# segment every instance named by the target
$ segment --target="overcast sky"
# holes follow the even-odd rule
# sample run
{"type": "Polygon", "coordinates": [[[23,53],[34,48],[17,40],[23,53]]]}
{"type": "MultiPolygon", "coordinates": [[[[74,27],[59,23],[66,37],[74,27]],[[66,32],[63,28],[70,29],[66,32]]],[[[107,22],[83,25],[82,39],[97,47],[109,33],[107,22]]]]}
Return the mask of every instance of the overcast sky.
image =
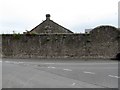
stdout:
{"type": "Polygon", "coordinates": [[[69,29],[74,32],[84,32],[85,29],[94,28],[97,26],[102,25],[111,25],[117,27],[118,27],[118,3],[120,0],[0,0],[0,12],[1,10],[0,19],[0,28],[1,32],[0,33],[13,33],[13,31],[21,33],[25,31],[26,30],[30,31],[33,28],[39,24],[44,20],[46,19],[45,15],[48,14],[52,15],[51,16],[51,20],[52,20],[65,27],[69,29]]]}

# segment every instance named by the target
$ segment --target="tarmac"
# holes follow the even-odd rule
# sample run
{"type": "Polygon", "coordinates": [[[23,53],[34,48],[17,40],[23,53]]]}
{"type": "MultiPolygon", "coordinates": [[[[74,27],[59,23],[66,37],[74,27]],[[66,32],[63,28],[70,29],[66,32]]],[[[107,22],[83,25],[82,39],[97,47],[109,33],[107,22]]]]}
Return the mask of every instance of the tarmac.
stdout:
{"type": "Polygon", "coordinates": [[[7,63],[3,62],[2,65],[3,63],[3,82],[2,80],[3,85],[2,88],[104,88],[96,85],[95,85],[80,81],[64,77],[60,76],[59,76],[55,74],[50,73],[36,69],[24,66],[23,66],[16,64],[7,63]]]}

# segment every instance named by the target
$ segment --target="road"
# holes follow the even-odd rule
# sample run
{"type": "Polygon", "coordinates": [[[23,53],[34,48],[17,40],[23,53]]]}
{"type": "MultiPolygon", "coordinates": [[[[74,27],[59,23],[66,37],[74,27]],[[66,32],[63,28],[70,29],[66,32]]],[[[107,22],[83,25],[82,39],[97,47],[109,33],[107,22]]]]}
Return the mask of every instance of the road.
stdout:
{"type": "Polygon", "coordinates": [[[45,61],[25,60],[4,60],[2,63],[2,86],[4,88],[118,88],[118,79],[120,78],[118,75],[118,62],[116,61],[104,61],[100,62],[92,61],[80,61],[82,62],[65,61],[59,62],[61,61],[45,61]]]}

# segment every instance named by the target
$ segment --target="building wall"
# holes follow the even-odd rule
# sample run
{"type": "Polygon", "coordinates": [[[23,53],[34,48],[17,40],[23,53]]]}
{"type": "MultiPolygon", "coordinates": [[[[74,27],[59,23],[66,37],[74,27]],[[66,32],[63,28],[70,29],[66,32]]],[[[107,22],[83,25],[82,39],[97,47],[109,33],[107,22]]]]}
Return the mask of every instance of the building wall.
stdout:
{"type": "Polygon", "coordinates": [[[104,28],[98,27],[100,28],[96,28],[91,31],[90,34],[48,34],[32,35],[19,35],[15,34],[11,35],[2,35],[2,53],[3,57],[22,58],[103,58],[101,59],[106,58],[104,59],[110,58],[114,58],[119,52],[119,41],[120,43],[119,34],[120,34],[119,31],[114,28],[108,28],[110,27],[104,28]]]}

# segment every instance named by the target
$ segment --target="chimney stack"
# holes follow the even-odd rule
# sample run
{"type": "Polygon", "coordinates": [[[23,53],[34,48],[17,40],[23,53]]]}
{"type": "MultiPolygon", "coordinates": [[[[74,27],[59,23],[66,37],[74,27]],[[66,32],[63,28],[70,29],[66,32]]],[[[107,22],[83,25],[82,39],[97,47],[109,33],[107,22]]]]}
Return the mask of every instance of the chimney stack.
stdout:
{"type": "Polygon", "coordinates": [[[50,14],[46,14],[46,20],[50,20],[50,14]]]}

